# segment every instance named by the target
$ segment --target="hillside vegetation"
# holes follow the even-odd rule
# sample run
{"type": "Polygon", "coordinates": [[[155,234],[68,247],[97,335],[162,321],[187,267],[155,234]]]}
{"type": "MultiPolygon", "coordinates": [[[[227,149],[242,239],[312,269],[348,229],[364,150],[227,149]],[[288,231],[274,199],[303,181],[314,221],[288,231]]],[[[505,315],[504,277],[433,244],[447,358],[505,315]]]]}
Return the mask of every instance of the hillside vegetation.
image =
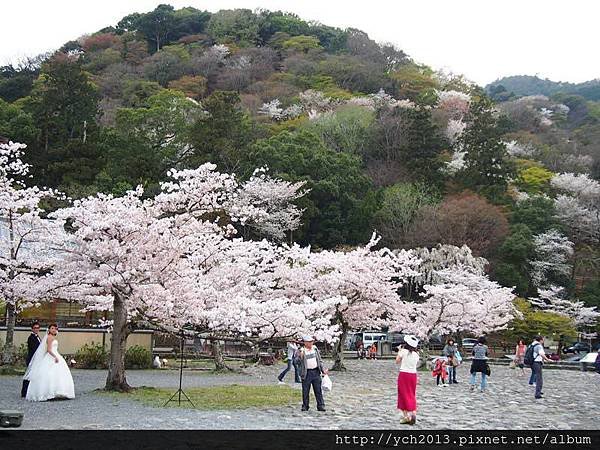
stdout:
{"type": "Polygon", "coordinates": [[[551,96],[555,94],[566,94],[579,95],[587,100],[594,101],[600,100],[600,79],[597,79],[580,83],[557,82],[547,79],[542,79],[536,76],[519,75],[515,76],[504,77],[486,86],[486,91],[494,95],[504,96],[509,95],[519,96],[540,95],[551,96]]]}
{"type": "Polygon", "coordinates": [[[598,84],[557,86],[545,80],[513,77],[497,81],[486,91],[460,76],[435,72],[392,45],[379,45],[360,30],[336,28],[306,21],[289,13],[240,9],[213,12],[159,5],[152,13],[128,15],[116,24],[68,42],[55,52],[0,69],[0,136],[28,144],[26,158],[33,166],[33,178],[26,182],[60,189],[75,198],[101,192],[119,195],[141,183],[152,196],[170,168],[192,168],[210,160],[221,170],[249,178],[256,167],[267,167],[273,175],[289,180],[304,180],[311,192],[297,202],[304,210],[302,227],[293,239],[322,249],[351,246],[366,242],[375,228],[383,237],[382,244],[395,248],[432,247],[438,244],[468,245],[475,255],[487,258],[491,277],[525,297],[552,286],[560,286],[564,296],[578,295],[590,304],[598,304],[600,263],[600,184],[600,109],[598,84]]]}

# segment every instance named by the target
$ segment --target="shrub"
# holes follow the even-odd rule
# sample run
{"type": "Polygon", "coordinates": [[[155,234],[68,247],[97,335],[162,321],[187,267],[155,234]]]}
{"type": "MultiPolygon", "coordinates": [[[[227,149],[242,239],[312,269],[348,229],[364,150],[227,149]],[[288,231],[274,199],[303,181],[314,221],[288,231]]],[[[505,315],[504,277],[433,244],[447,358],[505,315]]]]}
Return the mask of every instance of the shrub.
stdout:
{"type": "Polygon", "coordinates": [[[83,345],[77,352],[75,356],[78,367],[88,369],[103,369],[108,367],[108,355],[105,348],[102,344],[97,344],[93,343],[83,345]]]}
{"type": "Polygon", "coordinates": [[[150,369],[152,362],[152,356],[150,352],[145,348],[139,345],[135,345],[127,349],[125,356],[125,365],[127,369],[150,369]]]}
{"type": "Polygon", "coordinates": [[[17,349],[15,354],[17,364],[25,366],[26,364],[26,360],[28,352],[28,350],[27,343],[22,343],[17,349]]]}

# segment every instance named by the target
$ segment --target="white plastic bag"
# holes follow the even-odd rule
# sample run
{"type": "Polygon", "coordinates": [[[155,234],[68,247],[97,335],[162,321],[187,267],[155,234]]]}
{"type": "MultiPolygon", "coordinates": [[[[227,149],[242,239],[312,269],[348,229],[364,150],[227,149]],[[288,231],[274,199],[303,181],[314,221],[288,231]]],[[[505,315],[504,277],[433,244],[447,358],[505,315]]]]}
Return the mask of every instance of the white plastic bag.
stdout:
{"type": "Polygon", "coordinates": [[[332,382],[331,378],[327,375],[323,375],[325,376],[322,379],[322,389],[326,391],[331,391],[332,389],[332,382]]]}

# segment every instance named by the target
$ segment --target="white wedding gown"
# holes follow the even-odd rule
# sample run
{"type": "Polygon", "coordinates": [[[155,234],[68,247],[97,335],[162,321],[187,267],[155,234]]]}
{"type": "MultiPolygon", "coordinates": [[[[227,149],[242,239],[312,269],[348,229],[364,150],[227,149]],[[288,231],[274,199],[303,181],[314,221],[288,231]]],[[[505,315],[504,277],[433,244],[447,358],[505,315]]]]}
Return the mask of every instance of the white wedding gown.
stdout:
{"type": "Polygon", "coordinates": [[[52,351],[58,359],[58,364],[54,359],[46,350],[46,338],[38,350],[41,354],[38,357],[33,359],[24,378],[30,381],[26,396],[26,399],[30,401],[44,401],[56,398],[66,398],[71,399],[75,397],[73,379],[68,366],[64,359],[58,352],[58,340],[52,341],[52,351]]]}

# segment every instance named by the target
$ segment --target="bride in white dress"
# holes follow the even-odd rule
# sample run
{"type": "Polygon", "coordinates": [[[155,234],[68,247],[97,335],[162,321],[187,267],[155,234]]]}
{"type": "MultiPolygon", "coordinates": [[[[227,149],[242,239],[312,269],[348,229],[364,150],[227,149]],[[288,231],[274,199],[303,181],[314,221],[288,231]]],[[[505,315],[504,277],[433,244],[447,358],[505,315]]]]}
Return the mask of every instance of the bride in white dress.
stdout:
{"type": "Polygon", "coordinates": [[[58,342],[56,338],[58,331],[57,325],[52,324],[49,328],[48,332],[42,340],[31,361],[23,378],[30,381],[26,396],[26,399],[32,401],[44,401],[56,398],[66,398],[71,399],[75,397],[73,379],[67,364],[62,356],[58,353],[58,342]]]}

